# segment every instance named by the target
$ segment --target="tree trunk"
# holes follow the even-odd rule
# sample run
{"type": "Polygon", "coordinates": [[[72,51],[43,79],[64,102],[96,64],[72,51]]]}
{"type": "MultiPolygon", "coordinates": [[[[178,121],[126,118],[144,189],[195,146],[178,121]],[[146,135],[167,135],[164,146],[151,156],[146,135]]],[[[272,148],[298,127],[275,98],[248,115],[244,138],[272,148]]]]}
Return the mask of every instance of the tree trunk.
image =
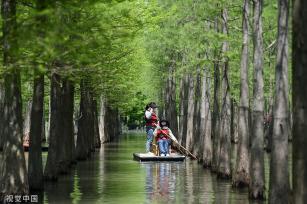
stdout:
{"type": "MultiPolygon", "coordinates": [[[[219,141],[220,143],[220,131],[219,133],[220,127],[220,66],[218,61],[214,61],[214,97],[213,108],[212,127],[213,147],[212,168],[212,172],[217,172],[218,166],[219,154],[220,146],[219,141]]],[[[215,28],[218,32],[218,21],[216,18],[215,23],[215,28]]],[[[219,51],[215,50],[215,57],[218,58],[218,52],[219,51]]]]}
{"type": "Polygon", "coordinates": [[[80,89],[81,93],[80,108],[80,115],[78,123],[78,133],[77,138],[76,155],[78,160],[84,160],[88,158],[92,149],[92,141],[94,137],[93,125],[92,120],[92,111],[91,94],[89,90],[88,84],[83,80],[81,82],[80,89]]]}
{"type": "Polygon", "coordinates": [[[166,92],[165,87],[164,89],[162,85],[161,88],[160,95],[161,101],[162,99],[161,103],[160,103],[161,105],[159,107],[159,112],[157,114],[158,118],[163,119],[161,118],[165,119],[166,117],[166,110],[165,103],[162,102],[163,101],[165,100],[166,96],[166,92]]]}
{"type": "Polygon", "coordinates": [[[241,76],[240,97],[240,101],[238,121],[238,130],[239,142],[237,154],[237,158],[235,172],[233,179],[233,186],[238,187],[248,186],[250,183],[250,169],[249,165],[250,161],[249,154],[249,143],[250,145],[249,136],[250,131],[249,128],[249,87],[248,83],[249,47],[249,35],[248,31],[249,25],[248,26],[249,10],[249,0],[244,0],[243,11],[243,39],[241,59],[241,76]]]}
{"type": "Polygon", "coordinates": [[[276,74],[274,114],[273,134],[272,141],[272,147],[270,169],[270,178],[269,199],[270,203],[289,203],[289,196],[288,196],[290,188],[289,183],[288,160],[288,148],[289,128],[288,117],[289,109],[288,105],[289,101],[288,97],[289,93],[288,76],[288,27],[289,5],[289,0],[279,0],[278,31],[277,57],[276,70],[275,74],[276,74]]]}
{"type": "Polygon", "coordinates": [[[194,97],[195,95],[194,79],[193,75],[190,74],[188,78],[189,78],[189,83],[188,100],[187,119],[187,124],[186,143],[186,149],[190,151],[192,151],[193,138],[194,124],[194,107],[195,102],[194,97]]]}
{"type": "Polygon", "coordinates": [[[202,157],[203,151],[201,151],[203,142],[203,137],[200,136],[200,125],[201,117],[200,113],[201,93],[201,77],[200,68],[198,65],[197,72],[195,87],[195,95],[194,116],[193,123],[194,127],[193,138],[193,152],[198,158],[200,163],[201,161],[202,163],[202,157]]]}
{"type": "Polygon", "coordinates": [[[292,142],[292,132],[293,124],[292,115],[293,113],[291,108],[291,104],[289,101],[288,107],[289,105],[288,112],[288,125],[289,129],[288,133],[289,131],[288,136],[289,136],[288,141],[291,142],[292,142]]]}
{"type": "Polygon", "coordinates": [[[253,35],[254,47],[254,76],[253,99],[252,126],[251,141],[251,182],[249,190],[249,194],[252,199],[263,199],[265,195],[264,192],[264,157],[263,144],[264,128],[263,124],[264,102],[264,97],[263,88],[264,84],[263,79],[263,50],[262,27],[262,22],[261,18],[262,12],[262,0],[254,0],[254,25],[253,29],[254,37],[253,35]]]}
{"type": "MultiPolygon", "coordinates": [[[[231,106],[230,96],[229,77],[229,70],[228,72],[229,66],[228,61],[229,61],[228,57],[224,57],[223,73],[222,78],[222,96],[223,96],[221,113],[220,140],[220,150],[218,168],[218,177],[227,179],[231,178],[231,131],[230,127],[231,119],[231,114],[230,110],[231,106]]],[[[225,8],[222,12],[222,18],[223,34],[228,35],[227,21],[228,19],[228,13],[225,8]]],[[[228,46],[229,46],[227,41],[223,42],[222,52],[225,53],[229,50],[228,46]]]]}
{"type": "Polygon", "coordinates": [[[179,133],[178,142],[183,146],[185,146],[186,142],[187,123],[187,117],[188,99],[187,101],[188,95],[188,75],[184,74],[186,75],[182,76],[180,83],[180,102],[179,106],[180,110],[179,127],[179,133]]]}
{"type": "Polygon", "coordinates": [[[49,105],[48,103],[49,107],[48,120],[46,124],[45,125],[45,129],[46,141],[49,145],[50,139],[50,125],[51,111],[50,112],[51,108],[51,100],[49,100],[49,105]]]}
{"type": "Polygon", "coordinates": [[[75,113],[75,105],[74,107],[75,101],[75,89],[74,82],[69,80],[67,80],[64,84],[64,91],[66,88],[66,93],[64,96],[63,100],[65,100],[63,104],[67,104],[67,113],[66,111],[67,116],[67,120],[64,124],[67,129],[65,132],[69,138],[68,154],[68,159],[70,163],[69,165],[76,164],[77,160],[76,159],[76,154],[75,125],[74,115],[75,113]]]}
{"type": "Polygon", "coordinates": [[[26,105],[25,111],[23,123],[23,141],[29,141],[30,128],[31,122],[31,112],[32,106],[32,102],[31,100],[27,102],[27,107],[26,105]]]}
{"type": "MultiPolygon", "coordinates": [[[[2,75],[0,75],[0,115],[2,115],[3,116],[4,114],[4,85],[2,81],[2,75]]],[[[3,151],[4,139],[5,141],[4,136],[4,131],[3,133],[5,122],[4,118],[5,117],[1,117],[0,120],[0,152],[3,151]]]]}
{"type": "Polygon", "coordinates": [[[203,138],[203,149],[202,147],[203,152],[202,156],[203,160],[203,167],[206,168],[211,167],[212,163],[212,149],[211,130],[212,126],[211,121],[210,99],[210,82],[207,71],[205,68],[203,72],[202,88],[202,92],[201,96],[202,96],[200,112],[200,137],[203,138]]]}
{"type": "Polygon", "coordinates": [[[58,178],[58,168],[59,148],[59,144],[62,143],[60,139],[62,135],[62,129],[60,128],[62,124],[62,117],[61,100],[62,102],[61,93],[61,78],[57,73],[53,73],[51,77],[51,86],[50,101],[51,99],[50,106],[50,121],[49,146],[47,160],[44,172],[44,176],[45,180],[50,181],[56,181],[58,178]]]}
{"type": "Polygon", "coordinates": [[[100,108],[98,120],[99,120],[99,131],[100,139],[101,143],[105,143],[105,130],[104,132],[105,126],[105,102],[103,97],[101,95],[100,102],[100,108]]]}
{"type": "Polygon", "coordinates": [[[106,143],[110,142],[111,138],[110,128],[111,118],[110,108],[106,102],[105,104],[105,109],[104,122],[105,120],[104,132],[105,138],[104,143],[106,143]]]}
{"type": "Polygon", "coordinates": [[[177,118],[176,99],[176,89],[175,72],[175,66],[173,61],[169,67],[169,71],[167,80],[166,84],[165,103],[165,116],[166,120],[168,120],[170,124],[170,128],[175,136],[179,135],[178,134],[178,123],[177,118]]]}
{"type": "Polygon", "coordinates": [[[97,106],[97,102],[95,99],[93,102],[93,113],[94,119],[93,117],[94,123],[94,130],[95,144],[95,148],[100,148],[101,146],[101,142],[99,132],[100,134],[99,130],[98,115],[97,106]]]}
{"type": "Polygon", "coordinates": [[[74,129],[73,125],[74,103],[74,89],[73,82],[68,79],[63,79],[63,84],[61,92],[62,108],[61,116],[62,118],[62,122],[61,126],[62,132],[61,143],[58,144],[59,151],[58,162],[59,173],[64,174],[70,173],[69,172],[69,170],[74,158],[73,152],[75,147],[74,144],[74,129]]]}
{"type": "Polygon", "coordinates": [[[233,99],[231,99],[231,142],[237,144],[238,142],[238,107],[236,101],[233,99]]]}
{"type": "Polygon", "coordinates": [[[115,122],[116,130],[116,135],[117,139],[119,139],[121,132],[121,123],[120,114],[118,108],[116,110],[116,124],[115,122]]]}
{"type": "Polygon", "coordinates": [[[120,123],[118,110],[111,107],[107,106],[106,113],[106,126],[105,130],[109,140],[107,141],[110,142],[118,141],[120,133],[120,123]]]}
{"type": "Polygon", "coordinates": [[[77,164],[76,151],[77,138],[78,130],[78,126],[79,110],[79,106],[74,106],[73,121],[73,142],[72,157],[73,157],[72,160],[72,164],[77,164]]]}
{"type": "Polygon", "coordinates": [[[30,135],[30,146],[29,151],[28,168],[28,172],[29,184],[30,190],[39,190],[43,189],[43,173],[42,154],[41,145],[42,141],[43,125],[44,98],[44,75],[40,75],[34,78],[34,83],[32,105],[31,112],[30,135]]]}
{"type": "Polygon", "coordinates": [[[293,83],[293,96],[292,100],[293,104],[293,151],[293,165],[292,163],[293,171],[293,203],[300,204],[307,203],[307,156],[307,139],[306,135],[307,129],[307,108],[307,102],[306,98],[307,94],[307,89],[306,85],[307,77],[307,60],[306,62],[307,54],[307,30],[305,27],[305,22],[307,22],[307,2],[303,0],[295,0],[293,4],[293,51],[293,57],[292,61],[293,67],[293,75],[292,79],[293,83]]]}
{"type": "Polygon", "coordinates": [[[264,140],[265,146],[265,148],[267,152],[271,152],[272,143],[273,127],[273,120],[274,122],[273,115],[273,101],[274,103],[273,96],[273,92],[269,101],[269,106],[267,116],[266,114],[264,123],[265,125],[264,136],[265,142],[264,140]]]}
{"type": "Polygon", "coordinates": [[[3,116],[5,121],[3,132],[3,135],[5,139],[3,149],[3,156],[1,168],[0,189],[0,202],[4,201],[5,195],[25,195],[29,193],[28,178],[22,142],[23,127],[22,126],[22,103],[21,92],[20,69],[16,65],[16,55],[18,51],[17,39],[16,38],[17,34],[16,11],[16,0],[2,0],[2,17],[3,21],[2,23],[3,33],[2,37],[3,47],[3,59],[5,91],[4,112],[3,116]]]}

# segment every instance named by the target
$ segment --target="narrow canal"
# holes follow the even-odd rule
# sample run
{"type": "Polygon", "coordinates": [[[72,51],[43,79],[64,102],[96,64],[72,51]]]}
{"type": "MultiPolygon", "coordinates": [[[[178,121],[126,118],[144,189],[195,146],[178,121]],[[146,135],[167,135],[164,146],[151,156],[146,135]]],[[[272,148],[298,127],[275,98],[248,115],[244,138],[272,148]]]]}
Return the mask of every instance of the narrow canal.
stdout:
{"type": "MultiPolygon", "coordinates": [[[[118,142],[104,145],[99,151],[94,153],[91,159],[87,161],[79,162],[71,175],[67,175],[61,176],[58,182],[53,184],[49,183],[45,185],[45,192],[40,197],[41,203],[50,204],[60,203],[65,204],[90,204],[95,203],[125,204],[162,203],[182,203],[186,204],[203,203],[231,203],[236,204],[257,203],[248,200],[247,189],[243,190],[234,190],[231,186],[231,181],[226,181],[218,180],[215,175],[208,170],[204,170],[197,162],[189,159],[183,162],[139,162],[132,159],[132,152],[143,152],[145,139],[144,134],[126,134],[121,136],[118,142]]],[[[269,174],[268,163],[268,157],[267,153],[265,159],[266,185],[268,188],[268,178],[269,174]]],[[[47,155],[44,153],[44,161],[47,155]]],[[[236,151],[234,145],[233,152],[236,151]]],[[[233,159],[233,166],[235,160],[233,159]]]]}

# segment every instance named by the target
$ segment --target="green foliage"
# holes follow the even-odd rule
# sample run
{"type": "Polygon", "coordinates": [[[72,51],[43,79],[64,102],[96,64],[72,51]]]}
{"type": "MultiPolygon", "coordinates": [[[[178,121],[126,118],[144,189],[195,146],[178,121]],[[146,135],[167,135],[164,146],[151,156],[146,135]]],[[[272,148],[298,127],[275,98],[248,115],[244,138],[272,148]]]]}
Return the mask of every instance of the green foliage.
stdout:
{"type": "MultiPolygon", "coordinates": [[[[39,10],[36,2],[19,3],[17,9],[19,54],[18,52],[18,65],[22,71],[23,97],[25,101],[31,100],[32,90],[32,81],[34,76],[38,74],[45,74],[49,77],[53,72],[57,72],[61,75],[74,81],[76,85],[83,79],[90,81],[93,93],[97,97],[103,95],[111,106],[115,108],[119,108],[122,113],[131,110],[135,100],[139,99],[137,93],[142,92],[146,85],[143,72],[150,67],[147,57],[144,55],[143,40],[144,24],[153,24],[154,18],[149,18],[154,11],[147,7],[145,3],[137,0],[133,1],[99,1],[89,0],[85,1],[75,0],[73,1],[59,1],[49,2],[45,5],[45,9],[39,10]]],[[[150,99],[151,92],[147,92],[150,99]]],[[[49,90],[46,90],[47,98],[49,90]]],[[[143,105],[146,99],[142,100],[143,105]]]]}
{"type": "MultiPolygon", "coordinates": [[[[232,96],[238,103],[240,94],[240,69],[242,42],[242,9],[243,1],[239,0],[231,1],[219,1],[215,0],[205,1],[186,0],[182,1],[168,0],[170,1],[159,1],[158,5],[155,1],[150,1],[161,9],[158,10],[163,17],[159,18],[158,26],[154,27],[150,33],[145,33],[146,41],[146,48],[154,67],[164,74],[160,74],[164,80],[167,74],[166,72],[171,60],[176,60],[176,73],[179,78],[187,72],[196,74],[196,66],[206,67],[210,71],[213,77],[213,67],[215,61],[223,61],[224,57],[228,57],[230,70],[230,87],[232,96]],[[228,12],[228,35],[222,34],[220,25],[221,17],[221,11],[226,8],[228,12]],[[228,41],[229,45],[229,51],[222,56],[219,55],[223,41],[228,41]]],[[[263,25],[264,51],[265,65],[264,69],[265,93],[266,99],[270,98],[274,89],[274,80],[276,53],[277,19],[277,6],[276,2],[267,1],[264,5],[263,12],[263,25]]],[[[250,44],[250,69],[249,73],[250,79],[250,97],[252,97],[253,67],[252,56],[253,52],[252,35],[252,2],[250,2],[250,44]]]]}
{"type": "MultiPolygon", "coordinates": [[[[71,1],[48,1],[43,10],[37,10],[37,1],[18,2],[17,11],[19,53],[17,64],[22,71],[22,86],[24,100],[30,100],[32,93],[31,89],[33,77],[38,74],[44,74],[48,77],[55,71],[74,81],[77,86],[81,79],[85,79],[91,82],[91,88],[96,98],[103,95],[111,106],[119,109],[122,114],[131,116],[133,123],[141,124],[144,105],[150,101],[161,101],[161,93],[167,74],[168,66],[176,65],[176,81],[186,73],[196,74],[196,66],[208,69],[213,77],[213,66],[216,61],[223,62],[225,57],[229,57],[231,91],[232,97],[239,101],[240,87],[240,68],[242,36],[242,0],[227,1],[209,0],[205,1],[195,0],[106,0],[102,1],[90,0],[73,0],[71,1]],[[228,20],[228,35],[222,34],[220,30],[221,13],[222,9],[227,9],[229,15],[228,20]],[[229,41],[229,51],[220,56],[220,52],[223,41],[229,41]]],[[[270,97],[273,87],[275,65],[277,25],[277,2],[266,1],[264,6],[263,17],[263,32],[265,52],[265,66],[264,70],[266,98],[270,97]]],[[[250,86],[252,89],[252,60],[250,60],[250,86]]],[[[250,54],[252,57],[252,39],[250,45],[250,54]]],[[[49,90],[46,89],[47,99],[49,90]]]]}

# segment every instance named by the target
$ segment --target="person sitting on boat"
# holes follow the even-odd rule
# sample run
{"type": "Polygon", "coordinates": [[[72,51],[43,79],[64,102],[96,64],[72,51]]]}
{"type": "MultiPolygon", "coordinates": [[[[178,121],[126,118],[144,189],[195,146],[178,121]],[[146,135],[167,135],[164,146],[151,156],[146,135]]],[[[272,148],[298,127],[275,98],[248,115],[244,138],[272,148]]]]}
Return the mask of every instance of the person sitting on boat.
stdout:
{"type": "Polygon", "coordinates": [[[148,104],[145,109],[145,113],[144,117],[146,122],[146,132],[147,136],[146,145],[146,153],[150,153],[151,146],[153,139],[153,133],[158,125],[159,120],[156,114],[157,110],[157,106],[156,103],[152,102],[148,104]]]}
{"type": "Polygon", "coordinates": [[[160,127],[157,128],[153,133],[157,142],[158,146],[159,146],[160,156],[170,156],[169,151],[169,144],[170,146],[171,142],[178,143],[177,139],[176,139],[171,130],[169,127],[169,122],[166,120],[161,120],[160,123],[160,127]]]}

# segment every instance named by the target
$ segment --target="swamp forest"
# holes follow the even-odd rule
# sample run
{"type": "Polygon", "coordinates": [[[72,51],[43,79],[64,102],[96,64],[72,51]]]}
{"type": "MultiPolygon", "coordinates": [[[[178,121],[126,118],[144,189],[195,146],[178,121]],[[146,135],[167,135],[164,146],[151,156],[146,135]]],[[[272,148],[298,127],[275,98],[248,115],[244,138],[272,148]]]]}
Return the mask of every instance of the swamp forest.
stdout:
{"type": "Polygon", "coordinates": [[[1,0],[0,65],[0,203],[130,203],[241,203],[302,204],[307,203],[307,28],[307,2],[302,0],[82,0],[1,0]],[[144,115],[146,104],[156,102],[158,119],[166,119],[179,144],[189,153],[183,162],[139,162],[133,160],[133,152],[145,152],[146,135],[144,115]]]}

